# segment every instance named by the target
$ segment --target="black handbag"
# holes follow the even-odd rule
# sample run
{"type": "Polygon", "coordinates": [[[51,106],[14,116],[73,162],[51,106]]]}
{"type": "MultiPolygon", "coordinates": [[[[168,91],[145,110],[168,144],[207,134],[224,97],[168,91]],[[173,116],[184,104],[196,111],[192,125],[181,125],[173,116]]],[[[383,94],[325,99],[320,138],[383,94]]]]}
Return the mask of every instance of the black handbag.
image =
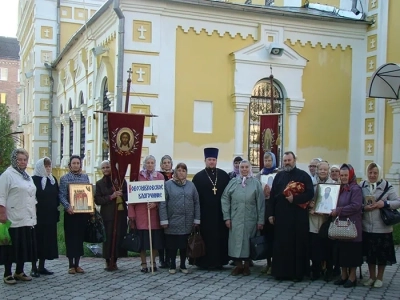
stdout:
{"type": "Polygon", "coordinates": [[[254,261],[266,259],[268,253],[266,237],[264,235],[260,235],[260,231],[258,231],[256,236],[252,238],[250,238],[250,259],[254,260],[254,261]]]}
{"type": "Polygon", "coordinates": [[[95,213],[88,219],[85,231],[84,241],[88,243],[102,243],[106,241],[106,235],[103,220],[100,214],[96,209],[95,213]]]}
{"type": "Polygon", "coordinates": [[[140,238],[136,229],[131,229],[129,225],[128,226],[128,230],[127,234],[123,237],[121,245],[121,248],[128,251],[133,252],[140,253],[141,251],[141,242],[140,238]]]}
{"type": "Polygon", "coordinates": [[[393,225],[400,223],[400,212],[397,210],[393,210],[389,208],[381,208],[380,211],[381,216],[382,220],[385,224],[386,225],[390,226],[393,225]]]}
{"type": "Polygon", "coordinates": [[[206,252],[205,249],[205,245],[199,229],[195,227],[193,227],[191,233],[188,238],[187,250],[187,254],[188,258],[195,259],[200,257],[205,256],[206,252]]]}

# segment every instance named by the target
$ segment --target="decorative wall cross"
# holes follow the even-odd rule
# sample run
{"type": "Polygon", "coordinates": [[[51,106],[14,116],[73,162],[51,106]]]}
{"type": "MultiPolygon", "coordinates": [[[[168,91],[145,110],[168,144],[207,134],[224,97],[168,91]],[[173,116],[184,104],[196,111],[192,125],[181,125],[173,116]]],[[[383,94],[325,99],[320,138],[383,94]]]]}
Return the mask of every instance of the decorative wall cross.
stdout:
{"type": "Polygon", "coordinates": [[[368,153],[372,153],[372,145],[369,143],[367,146],[367,151],[368,153]]]}
{"type": "Polygon", "coordinates": [[[373,124],[370,122],[368,125],[368,131],[370,132],[374,131],[371,129],[373,128],[373,124]]]}
{"type": "Polygon", "coordinates": [[[146,38],[144,34],[144,33],[148,31],[143,27],[145,26],[141,25],[137,30],[140,32],[139,39],[145,40],[146,38]]]}
{"type": "Polygon", "coordinates": [[[139,82],[144,82],[143,75],[147,74],[142,70],[144,69],[140,68],[139,69],[139,70],[135,72],[135,73],[139,75],[138,79],[136,80],[139,82]]]}
{"type": "Polygon", "coordinates": [[[369,68],[370,70],[374,68],[374,62],[375,61],[371,60],[369,62],[369,68]]]}
{"type": "Polygon", "coordinates": [[[372,111],[374,109],[374,105],[373,101],[369,101],[368,106],[369,108],[368,109],[372,111]]]}
{"type": "Polygon", "coordinates": [[[49,37],[50,30],[48,29],[46,29],[45,31],[44,29],[45,37],[49,37]]]}
{"type": "Polygon", "coordinates": [[[370,44],[370,48],[375,48],[375,43],[376,43],[375,39],[371,39],[370,44]]]}
{"type": "Polygon", "coordinates": [[[47,157],[48,155],[48,150],[46,149],[42,149],[42,155],[43,157],[47,157]]]}
{"type": "Polygon", "coordinates": [[[371,0],[371,7],[374,8],[376,7],[376,0],[371,0]]]}

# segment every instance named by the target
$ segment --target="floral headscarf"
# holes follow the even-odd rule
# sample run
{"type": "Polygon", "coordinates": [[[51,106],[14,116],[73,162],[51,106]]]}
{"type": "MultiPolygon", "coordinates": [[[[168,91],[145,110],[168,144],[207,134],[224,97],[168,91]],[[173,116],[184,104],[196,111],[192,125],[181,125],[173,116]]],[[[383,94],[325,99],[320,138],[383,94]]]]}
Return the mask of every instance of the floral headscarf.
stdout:
{"type": "Polygon", "coordinates": [[[154,177],[157,177],[157,173],[155,170],[155,168],[153,171],[149,171],[146,169],[146,165],[147,161],[151,159],[155,161],[153,162],[156,163],[156,160],[154,156],[152,155],[147,155],[143,162],[143,168],[140,172],[141,175],[150,181],[152,181],[154,177]]]}
{"type": "MultiPolygon", "coordinates": [[[[25,168],[23,171],[18,165],[17,156],[18,154],[22,154],[26,155],[26,151],[23,149],[14,149],[11,155],[11,164],[14,169],[19,173],[21,174],[24,180],[30,181],[30,176],[26,173],[25,168]]],[[[29,156],[26,157],[29,158],[29,156]]]]}
{"type": "Polygon", "coordinates": [[[34,175],[41,177],[42,177],[41,181],[42,189],[45,190],[46,184],[48,178],[50,181],[51,185],[54,185],[55,184],[55,180],[52,174],[48,175],[46,170],[44,162],[46,158],[47,159],[51,162],[50,158],[46,157],[40,159],[36,162],[33,174],[34,175]]]}
{"type": "Polygon", "coordinates": [[[249,174],[246,176],[242,176],[244,175],[240,174],[240,178],[242,182],[241,183],[242,187],[245,187],[246,185],[246,180],[253,177],[252,168],[252,166],[250,162],[246,160],[242,160],[239,166],[239,170],[240,170],[240,166],[243,164],[248,164],[249,166],[249,174]]]}

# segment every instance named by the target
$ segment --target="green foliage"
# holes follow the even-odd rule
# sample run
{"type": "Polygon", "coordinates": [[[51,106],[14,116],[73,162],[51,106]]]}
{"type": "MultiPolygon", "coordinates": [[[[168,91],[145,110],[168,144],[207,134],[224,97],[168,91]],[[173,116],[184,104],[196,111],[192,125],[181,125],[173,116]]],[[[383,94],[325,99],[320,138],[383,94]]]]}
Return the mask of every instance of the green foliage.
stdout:
{"type": "Polygon", "coordinates": [[[12,135],[9,135],[12,131],[13,120],[11,120],[9,111],[8,107],[4,104],[0,104],[0,174],[4,172],[10,165],[11,161],[11,154],[14,148],[15,148],[15,144],[12,135]]]}
{"type": "Polygon", "coordinates": [[[399,245],[400,243],[400,224],[397,224],[393,226],[393,237],[394,243],[395,245],[399,245]]]}

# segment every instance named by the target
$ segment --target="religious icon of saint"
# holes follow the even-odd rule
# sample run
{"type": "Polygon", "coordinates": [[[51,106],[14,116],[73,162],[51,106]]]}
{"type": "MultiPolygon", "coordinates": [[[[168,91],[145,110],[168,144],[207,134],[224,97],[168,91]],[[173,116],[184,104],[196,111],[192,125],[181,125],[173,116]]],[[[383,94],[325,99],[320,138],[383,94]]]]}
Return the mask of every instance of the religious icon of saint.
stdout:
{"type": "Polygon", "coordinates": [[[339,194],[340,185],[333,185],[327,186],[327,184],[320,184],[319,186],[317,199],[316,203],[316,207],[315,211],[318,213],[326,214],[330,214],[332,210],[336,208],[338,196],[339,194]]]}
{"type": "Polygon", "coordinates": [[[119,138],[118,144],[118,148],[122,151],[129,151],[131,148],[132,147],[131,136],[128,132],[122,132],[119,138]]]}
{"type": "Polygon", "coordinates": [[[274,141],[272,129],[268,128],[264,130],[263,147],[264,151],[270,151],[272,149],[274,141]]]}

